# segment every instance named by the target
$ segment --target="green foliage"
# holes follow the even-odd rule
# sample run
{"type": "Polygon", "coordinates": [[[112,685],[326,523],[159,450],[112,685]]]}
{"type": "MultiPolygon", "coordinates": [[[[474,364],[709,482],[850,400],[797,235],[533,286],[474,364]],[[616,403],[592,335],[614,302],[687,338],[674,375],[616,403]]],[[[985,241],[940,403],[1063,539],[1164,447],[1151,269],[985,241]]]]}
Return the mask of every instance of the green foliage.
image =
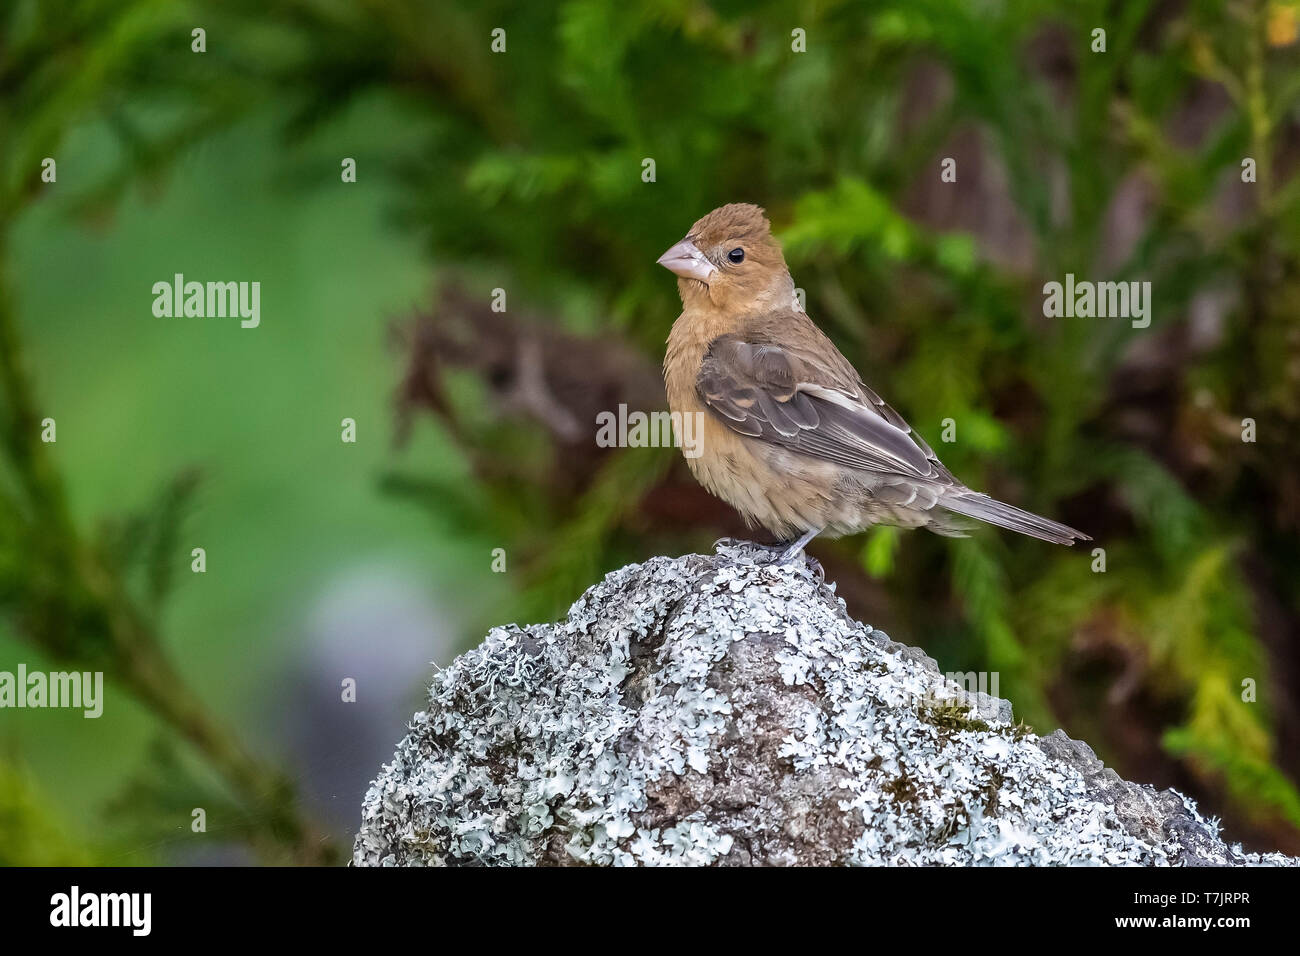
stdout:
{"type": "MultiPolygon", "coordinates": [[[[159,635],[157,618],[177,561],[180,522],[194,486],[194,476],[184,474],[144,514],[107,520],[97,541],[78,528],[50,444],[42,439],[45,423],[20,334],[9,278],[9,239],[16,217],[37,198],[42,165],[79,124],[94,118],[109,123],[123,142],[123,161],[84,177],[76,209],[113,196],[128,177],[156,171],[162,161],[174,161],[179,143],[227,115],[228,92],[213,96],[167,127],[161,138],[145,135],[137,117],[121,110],[118,98],[142,86],[174,81],[177,90],[187,87],[184,74],[158,64],[170,60],[163,45],[186,35],[175,6],[155,2],[44,4],[20,1],[0,11],[0,257],[0,612],[8,625],[46,659],[86,670],[97,670],[152,711],[162,725],[194,746],[256,822],[247,839],[269,859],[324,863],[335,859],[329,843],[313,838],[285,775],[248,757],[230,734],[207,712],[172,667],[159,635]]],[[[47,816],[35,812],[26,779],[0,764],[0,855],[31,862],[76,860],[47,816]],[[49,846],[42,852],[26,841],[28,834],[49,846]]]]}
{"type": "Polygon", "coordinates": [[[867,573],[876,578],[887,578],[893,570],[899,542],[899,530],[890,526],[878,526],[869,531],[861,553],[861,562],[867,573]]]}
{"type": "Polygon", "coordinates": [[[72,836],[49,808],[47,799],[39,791],[29,772],[18,764],[0,756],[0,866],[87,866],[102,862],[87,843],[72,836]]]}

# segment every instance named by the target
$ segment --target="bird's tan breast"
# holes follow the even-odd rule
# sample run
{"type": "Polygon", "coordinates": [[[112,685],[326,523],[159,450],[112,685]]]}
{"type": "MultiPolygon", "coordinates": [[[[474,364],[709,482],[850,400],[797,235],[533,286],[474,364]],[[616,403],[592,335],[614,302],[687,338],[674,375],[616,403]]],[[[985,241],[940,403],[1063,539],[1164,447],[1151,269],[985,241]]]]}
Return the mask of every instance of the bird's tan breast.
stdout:
{"type": "Polygon", "coordinates": [[[666,389],[670,410],[685,418],[690,415],[700,454],[686,457],[689,468],[702,486],[737,509],[748,523],[762,526],[781,538],[790,538],[810,528],[837,524],[841,505],[835,492],[837,468],[735,432],[701,402],[695,383],[709,342],[724,330],[701,329],[702,322],[688,322],[685,314],[676,324],[669,339],[664,368],[666,389]]]}

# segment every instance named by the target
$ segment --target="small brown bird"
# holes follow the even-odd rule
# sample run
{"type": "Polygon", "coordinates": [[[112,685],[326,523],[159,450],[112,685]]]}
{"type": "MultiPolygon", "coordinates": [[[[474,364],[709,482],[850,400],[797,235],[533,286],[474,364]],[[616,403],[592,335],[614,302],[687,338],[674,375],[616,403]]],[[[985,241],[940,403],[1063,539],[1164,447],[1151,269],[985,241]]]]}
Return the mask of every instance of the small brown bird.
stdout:
{"type": "Polygon", "coordinates": [[[783,541],[781,560],[790,560],[818,533],[834,536],[857,533],[878,524],[926,528],[943,535],[963,536],[962,515],[1051,542],[1069,545],[1089,537],[1074,529],[978,493],[957,481],[922,438],[865,383],[851,364],[805,314],[796,297],[795,286],[763,210],[752,204],[729,204],[707,214],[657,261],[677,275],[683,309],[668,338],[664,369],[669,409],[698,423],[697,457],[686,457],[694,476],[711,492],[737,508],[750,526],[761,525],[783,541]]]}

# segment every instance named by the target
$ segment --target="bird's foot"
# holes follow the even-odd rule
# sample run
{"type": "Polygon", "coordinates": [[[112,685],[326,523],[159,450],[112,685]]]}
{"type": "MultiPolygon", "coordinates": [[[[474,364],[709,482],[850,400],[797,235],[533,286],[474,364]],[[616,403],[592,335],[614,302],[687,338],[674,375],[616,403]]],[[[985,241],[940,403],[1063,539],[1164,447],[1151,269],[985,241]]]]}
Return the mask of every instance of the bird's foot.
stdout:
{"type": "Polygon", "coordinates": [[[803,552],[804,547],[820,533],[821,528],[814,528],[807,531],[797,539],[790,543],[781,550],[777,563],[788,563],[803,552]]]}
{"type": "Polygon", "coordinates": [[[781,565],[791,563],[800,556],[817,578],[820,584],[825,582],[824,569],[818,560],[804,552],[804,548],[822,529],[811,529],[792,542],[764,543],[729,537],[718,539],[713,546],[716,551],[722,548],[733,547],[749,547],[769,552],[771,557],[761,563],[781,565]]]}
{"type": "Polygon", "coordinates": [[[773,563],[782,564],[790,563],[800,556],[807,557],[802,548],[797,542],[783,547],[782,549],[772,549],[781,552],[773,559],[773,563]]]}
{"type": "Polygon", "coordinates": [[[825,571],[819,560],[803,551],[802,547],[791,545],[772,559],[770,563],[782,565],[793,563],[802,558],[803,562],[812,572],[820,585],[825,582],[825,571]]]}
{"type": "Polygon", "coordinates": [[[788,545],[784,542],[770,544],[732,537],[723,537],[714,542],[713,548],[716,552],[722,548],[747,547],[760,549],[773,552],[783,551],[788,545]]]}

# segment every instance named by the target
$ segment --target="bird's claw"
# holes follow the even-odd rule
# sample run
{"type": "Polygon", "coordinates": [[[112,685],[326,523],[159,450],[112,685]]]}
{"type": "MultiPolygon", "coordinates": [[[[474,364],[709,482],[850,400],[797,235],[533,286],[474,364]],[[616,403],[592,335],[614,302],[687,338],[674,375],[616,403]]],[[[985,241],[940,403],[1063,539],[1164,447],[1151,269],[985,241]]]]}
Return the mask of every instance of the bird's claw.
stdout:
{"type": "Polygon", "coordinates": [[[713,547],[715,551],[725,547],[748,547],[760,549],[767,551],[780,551],[786,547],[784,543],[776,544],[768,544],[732,537],[723,537],[714,542],[713,547]]]}
{"type": "Polygon", "coordinates": [[[797,543],[784,548],[775,560],[775,563],[785,564],[794,560],[796,556],[804,554],[802,546],[797,543]]]}
{"type": "Polygon", "coordinates": [[[723,548],[747,547],[769,552],[770,557],[758,563],[773,565],[782,565],[791,563],[800,556],[821,584],[825,579],[824,569],[818,560],[805,552],[804,547],[811,538],[815,536],[815,532],[806,534],[795,542],[784,542],[769,544],[730,537],[723,537],[714,542],[713,547],[716,552],[723,548]]]}
{"type": "Polygon", "coordinates": [[[776,564],[789,564],[794,562],[797,558],[801,558],[805,564],[812,572],[820,583],[825,583],[825,571],[819,560],[808,554],[800,546],[790,546],[772,559],[769,563],[776,564]]]}
{"type": "Polygon", "coordinates": [[[824,568],[818,560],[805,552],[801,540],[791,544],[783,543],[769,544],[730,537],[723,537],[714,542],[713,547],[716,552],[723,548],[747,547],[768,551],[771,556],[759,563],[774,565],[782,565],[791,563],[800,556],[813,573],[820,584],[824,584],[825,580],[824,568]]]}

